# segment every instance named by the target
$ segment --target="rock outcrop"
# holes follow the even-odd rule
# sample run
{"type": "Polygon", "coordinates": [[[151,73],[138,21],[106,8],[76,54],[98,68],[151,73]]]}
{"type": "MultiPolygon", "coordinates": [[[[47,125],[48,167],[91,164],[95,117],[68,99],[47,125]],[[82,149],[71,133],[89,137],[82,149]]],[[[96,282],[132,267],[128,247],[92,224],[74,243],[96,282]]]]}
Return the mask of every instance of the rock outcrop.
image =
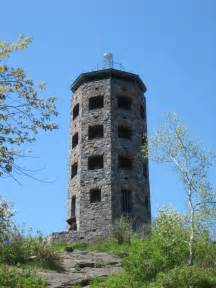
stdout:
{"type": "Polygon", "coordinates": [[[89,284],[90,280],[95,277],[106,277],[109,275],[120,272],[122,270],[121,265],[121,261],[116,257],[107,254],[107,253],[90,252],[75,250],[72,252],[65,252],[60,255],[64,272],[44,271],[39,273],[47,280],[49,288],[70,288],[78,284],[82,287],[90,287],[89,284]]]}

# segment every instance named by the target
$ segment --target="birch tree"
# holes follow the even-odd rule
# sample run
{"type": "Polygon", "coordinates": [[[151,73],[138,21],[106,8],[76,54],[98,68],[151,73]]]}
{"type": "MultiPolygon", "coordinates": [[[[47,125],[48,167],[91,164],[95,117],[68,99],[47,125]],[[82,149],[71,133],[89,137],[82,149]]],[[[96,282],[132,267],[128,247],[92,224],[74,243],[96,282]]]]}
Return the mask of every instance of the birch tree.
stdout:
{"type": "Polygon", "coordinates": [[[185,126],[181,122],[175,113],[170,113],[165,123],[153,136],[146,140],[146,144],[144,146],[144,157],[147,157],[151,160],[161,163],[169,163],[174,169],[180,179],[185,192],[184,196],[187,200],[190,235],[188,242],[189,255],[188,260],[189,265],[193,265],[194,249],[194,242],[196,238],[196,235],[199,231],[199,226],[207,223],[214,218],[215,214],[216,192],[211,185],[208,175],[209,168],[214,164],[214,154],[203,148],[199,141],[192,140],[189,135],[185,126]]]}
{"type": "Polygon", "coordinates": [[[12,228],[14,223],[13,223],[12,219],[15,213],[15,212],[11,207],[7,200],[0,197],[0,248],[4,241],[5,240],[6,240],[10,233],[10,229],[12,228]]]}
{"type": "Polygon", "coordinates": [[[20,37],[16,42],[12,43],[5,41],[0,41],[0,176],[7,175],[13,175],[12,172],[27,174],[26,170],[22,169],[17,163],[17,159],[27,156],[22,148],[27,143],[31,143],[36,140],[36,136],[39,130],[51,131],[57,128],[57,124],[53,121],[53,117],[57,116],[55,101],[56,102],[55,97],[45,98],[42,93],[46,86],[42,83],[35,85],[32,79],[28,78],[23,68],[19,67],[11,67],[6,64],[7,58],[17,51],[20,51],[28,47],[31,42],[31,38],[27,37],[20,37]]]}

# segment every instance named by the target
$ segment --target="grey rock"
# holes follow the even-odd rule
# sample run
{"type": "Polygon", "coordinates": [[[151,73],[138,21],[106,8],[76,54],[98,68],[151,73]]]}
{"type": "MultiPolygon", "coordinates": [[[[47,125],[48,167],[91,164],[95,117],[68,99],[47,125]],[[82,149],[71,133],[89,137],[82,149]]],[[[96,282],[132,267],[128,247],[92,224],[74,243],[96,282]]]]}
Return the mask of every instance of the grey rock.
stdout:
{"type": "Polygon", "coordinates": [[[69,253],[65,252],[61,254],[62,265],[66,271],[59,273],[51,271],[46,271],[40,272],[40,275],[44,277],[47,280],[49,288],[71,288],[74,284],[79,284],[83,287],[88,287],[90,280],[95,277],[106,277],[112,274],[118,273],[122,271],[121,265],[121,261],[116,257],[109,255],[106,253],[100,253],[76,251],[76,253],[69,253]]]}

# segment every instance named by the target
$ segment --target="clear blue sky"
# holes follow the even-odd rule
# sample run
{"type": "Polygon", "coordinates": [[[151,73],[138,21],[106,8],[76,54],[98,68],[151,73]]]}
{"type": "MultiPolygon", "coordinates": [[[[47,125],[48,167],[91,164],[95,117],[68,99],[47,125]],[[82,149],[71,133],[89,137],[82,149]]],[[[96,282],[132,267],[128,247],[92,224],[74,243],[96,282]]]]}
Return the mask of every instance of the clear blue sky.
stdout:
{"type": "MultiPolygon", "coordinates": [[[[1,2],[1,16],[0,39],[13,41],[20,34],[33,36],[33,44],[25,51],[14,55],[7,63],[23,66],[29,75],[36,81],[44,80],[48,83],[47,95],[54,95],[58,97],[58,109],[60,113],[58,120],[60,128],[57,132],[46,134],[40,134],[37,142],[30,147],[37,158],[26,160],[26,166],[35,169],[39,168],[44,169],[36,175],[42,179],[51,180],[49,184],[37,182],[27,178],[22,180],[23,185],[19,186],[10,179],[0,179],[0,194],[5,196],[14,202],[17,212],[17,221],[35,229],[40,228],[45,234],[55,231],[65,230],[67,190],[67,164],[69,140],[69,110],[71,93],[69,87],[73,80],[82,72],[93,70],[97,65],[102,63],[102,56],[105,51],[111,51],[114,55],[115,61],[123,64],[126,70],[140,74],[148,89],[146,95],[147,99],[148,125],[150,133],[159,126],[165,114],[169,111],[176,111],[186,123],[194,137],[201,138],[206,145],[216,150],[215,122],[216,99],[215,95],[216,71],[216,1],[212,0],[111,0],[107,1],[99,0],[58,0],[16,1],[9,0],[1,2]]],[[[185,209],[184,193],[178,180],[170,169],[165,166],[150,165],[150,170],[152,209],[154,216],[159,207],[166,203],[171,203],[181,210],[185,209]]]]}

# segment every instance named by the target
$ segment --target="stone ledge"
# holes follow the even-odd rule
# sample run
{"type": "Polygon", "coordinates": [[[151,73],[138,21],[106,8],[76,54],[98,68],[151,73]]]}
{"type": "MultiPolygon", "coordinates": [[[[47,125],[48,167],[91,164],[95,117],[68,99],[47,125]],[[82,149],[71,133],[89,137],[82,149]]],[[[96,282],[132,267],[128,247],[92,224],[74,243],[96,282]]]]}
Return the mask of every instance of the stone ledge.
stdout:
{"type": "Polygon", "coordinates": [[[76,231],[63,231],[61,232],[54,232],[50,234],[47,238],[50,242],[54,244],[63,243],[69,243],[81,241],[94,242],[96,241],[105,239],[108,235],[100,232],[94,232],[84,233],[76,231]]]}

